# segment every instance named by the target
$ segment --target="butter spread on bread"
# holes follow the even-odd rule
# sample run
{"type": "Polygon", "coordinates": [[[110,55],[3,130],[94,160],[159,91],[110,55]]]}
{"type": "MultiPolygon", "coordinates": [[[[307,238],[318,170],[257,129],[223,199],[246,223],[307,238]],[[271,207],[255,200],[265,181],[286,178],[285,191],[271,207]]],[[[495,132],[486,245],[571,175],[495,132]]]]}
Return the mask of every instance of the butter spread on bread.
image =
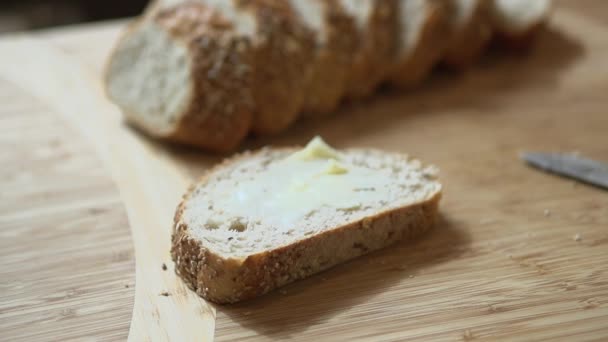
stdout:
{"type": "Polygon", "coordinates": [[[303,149],[284,149],[266,148],[229,159],[208,172],[185,196],[176,213],[172,244],[172,254],[178,273],[191,288],[206,299],[219,303],[229,303],[251,298],[369,252],[417,235],[429,229],[435,222],[441,191],[434,166],[424,166],[418,161],[401,154],[368,149],[335,150],[319,139],[315,139],[303,149]]]}

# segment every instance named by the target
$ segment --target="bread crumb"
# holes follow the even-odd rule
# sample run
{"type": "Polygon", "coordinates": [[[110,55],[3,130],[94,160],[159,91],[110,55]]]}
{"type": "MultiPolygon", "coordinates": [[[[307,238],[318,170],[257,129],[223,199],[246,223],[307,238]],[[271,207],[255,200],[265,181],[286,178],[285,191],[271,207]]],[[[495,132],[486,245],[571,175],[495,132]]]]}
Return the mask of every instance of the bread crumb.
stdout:
{"type": "Polygon", "coordinates": [[[159,295],[167,297],[171,295],[170,294],[168,291],[162,291],[159,295]]]}
{"type": "Polygon", "coordinates": [[[580,306],[584,309],[592,309],[597,307],[598,305],[599,307],[599,302],[593,298],[590,298],[580,302],[580,306]]]}
{"type": "Polygon", "coordinates": [[[164,264],[163,262],[161,267],[163,271],[166,271],[167,269],[167,267],[165,263],[164,264]]]}
{"type": "Polygon", "coordinates": [[[414,278],[414,275],[410,275],[407,277],[411,278],[414,278]]]}
{"type": "Polygon", "coordinates": [[[573,237],[574,241],[580,242],[582,239],[582,237],[580,233],[578,233],[573,237]]]}
{"type": "Polygon", "coordinates": [[[282,289],[279,291],[282,295],[286,295],[287,293],[288,292],[284,289],[282,289]]]}
{"type": "Polygon", "coordinates": [[[247,316],[251,315],[252,313],[252,311],[245,311],[243,314],[247,316]]]}
{"type": "Polygon", "coordinates": [[[544,212],[543,213],[545,217],[547,217],[551,216],[551,211],[548,209],[544,209],[544,212]]]}
{"type": "Polygon", "coordinates": [[[473,339],[474,338],[473,334],[470,329],[466,329],[463,334],[463,338],[465,341],[469,341],[473,339]]]}

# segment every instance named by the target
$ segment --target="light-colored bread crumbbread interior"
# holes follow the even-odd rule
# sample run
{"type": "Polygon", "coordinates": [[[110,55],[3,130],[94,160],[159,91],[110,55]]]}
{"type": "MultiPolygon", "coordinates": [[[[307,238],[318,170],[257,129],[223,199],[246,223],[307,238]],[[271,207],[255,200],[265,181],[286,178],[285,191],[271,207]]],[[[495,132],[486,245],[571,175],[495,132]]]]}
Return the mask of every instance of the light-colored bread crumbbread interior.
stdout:
{"type": "Polygon", "coordinates": [[[186,109],[187,103],[193,92],[193,82],[191,72],[192,61],[186,45],[182,42],[174,39],[168,31],[154,22],[146,22],[140,21],[133,25],[131,34],[127,34],[118,46],[108,66],[108,94],[127,114],[133,121],[160,135],[173,131],[178,120],[186,109]]]}
{"type": "Polygon", "coordinates": [[[323,158],[301,161],[292,156],[293,149],[275,150],[268,149],[251,158],[244,158],[214,172],[192,192],[181,214],[181,222],[189,227],[193,235],[209,249],[225,258],[243,259],[250,255],[287,245],[380,213],[426,201],[437,194],[442,186],[436,181],[436,170],[432,167],[425,167],[419,162],[402,155],[370,150],[348,150],[336,153],[335,158],[323,158]]]}

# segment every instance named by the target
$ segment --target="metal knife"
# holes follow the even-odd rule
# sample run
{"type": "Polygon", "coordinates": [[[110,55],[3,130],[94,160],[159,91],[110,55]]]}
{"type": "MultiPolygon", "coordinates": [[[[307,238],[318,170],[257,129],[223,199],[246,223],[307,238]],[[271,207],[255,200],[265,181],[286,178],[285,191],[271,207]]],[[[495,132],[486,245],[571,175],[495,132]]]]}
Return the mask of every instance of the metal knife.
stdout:
{"type": "Polygon", "coordinates": [[[530,165],[549,172],[568,177],[593,185],[606,189],[608,189],[608,164],[585,158],[579,156],[574,154],[558,153],[530,152],[524,152],[520,157],[530,165]]]}

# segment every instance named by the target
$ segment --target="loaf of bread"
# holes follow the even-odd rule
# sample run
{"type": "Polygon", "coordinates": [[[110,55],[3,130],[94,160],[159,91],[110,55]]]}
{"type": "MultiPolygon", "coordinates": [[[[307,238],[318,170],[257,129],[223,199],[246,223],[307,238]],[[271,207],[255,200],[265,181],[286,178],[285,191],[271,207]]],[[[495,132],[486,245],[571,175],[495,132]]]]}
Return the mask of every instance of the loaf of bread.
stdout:
{"type": "Polygon", "coordinates": [[[197,146],[210,151],[223,152],[233,150],[250,133],[263,135],[284,132],[303,112],[310,116],[331,114],[343,99],[359,99],[368,96],[384,81],[409,88],[423,81],[437,62],[459,69],[466,68],[480,57],[492,35],[514,45],[527,45],[547,20],[551,7],[551,0],[185,0],[157,0],[123,34],[110,58],[105,78],[108,97],[122,109],[127,120],[151,136],[197,146]]]}
{"type": "Polygon", "coordinates": [[[343,262],[402,240],[411,238],[429,229],[436,219],[441,190],[434,166],[424,166],[418,161],[400,154],[358,149],[337,151],[316,138],[304,149],[280,149],[266,148],[254,153],[246,153],[228,160],[209,171],[200,182],[189,190],[176,211],[171,253],[177,274],[195,291],[205,299],[218,303],[232,303],[258,296],[289,283],[329,268],[343,262]]]}

